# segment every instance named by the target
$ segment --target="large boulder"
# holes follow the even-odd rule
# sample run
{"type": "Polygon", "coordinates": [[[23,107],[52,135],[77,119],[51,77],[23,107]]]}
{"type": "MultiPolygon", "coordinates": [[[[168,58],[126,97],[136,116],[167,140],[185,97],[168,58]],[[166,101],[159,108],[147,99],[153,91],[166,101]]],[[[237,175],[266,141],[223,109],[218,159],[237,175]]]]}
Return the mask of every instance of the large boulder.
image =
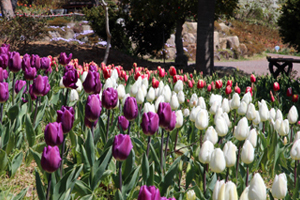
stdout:
{"type": "Polygon", "coordinates": [[[197,35],[197,22],[186,22],[185,24],[184,22],[183,29],[182,33],[191,33],[195,35],[196,33],[197,35]]]}
{"type": "Polygon", "coordinates": [[[188,46],[190,44],[196,43],[196,36],[195,38],[194,34],[190,33],[184,33],[182,39],[183,37],[183,46],[188,46]]]}
{"type": "Polygon", "coordinates": [[[220,49],[238,49],[240,45],[239,40],[240,39],[236,36],[227,36],[229,37],[219,38],[220,43],[219,43],[220,45],[220,49]]]}
{"type": "Polygon", "coordinates": [[[220,43],[219,32],[215,31],[214,32],[214,51],[215,51],[220,48],[220,43]]]}

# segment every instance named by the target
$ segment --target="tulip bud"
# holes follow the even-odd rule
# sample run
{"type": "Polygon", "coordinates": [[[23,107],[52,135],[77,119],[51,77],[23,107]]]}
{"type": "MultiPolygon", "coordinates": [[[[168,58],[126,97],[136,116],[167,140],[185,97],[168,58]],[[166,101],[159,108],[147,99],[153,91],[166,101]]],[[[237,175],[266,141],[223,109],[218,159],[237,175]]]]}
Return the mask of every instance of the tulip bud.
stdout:
{"type": "Polygon", "coordinates": [[[141,187],[139,192],[138,199],[136,200],[161,200],[160,192],[159,189],[158,189],[154,186],[148,186],[144,185],[142,186],[141,187]]]}
{"type": "Polygon", "coordinates": [[[185,111],[183,113],[184,117],[188,117],[190,114],[190,112],[188,108],[187,108],[183,110],[185,111]]]}
{"type": "Polygon", "coordinates": [[[295,141],[299,139],[300,139],[300,131],[297,131],[294,137],[294,141],[295,141]]]}
{"type": "Polygon", "coordinates": [[[275,176],[275,177],[272,187],[272,194],[274,198],[280,199],[284,199],[286,195],[288,190],[287,187],[287,179],[285,173],[281,173],[281,174],[275,176]]]}
{"type": "Polygon", "coordinates": [[[127,120],[131,121],[135,119],[138,115],[138,108],[136,99],[133,97],[127,97],[124,104],[124,110],[123,108],[124,116],[125,116],[127,120]]]}
{"type": "Polygon", "coordinates": [[[192,95],[190,99],[190,102],[189,103],[190,107],[196,106],[198,103],[198,98],[196,94],[195,93],[193,94],[192,95]]]}
{"type": "Polygon", "coordinates": [[[295,160],[300,160],[300,139],[299,139],[295,141],[291,149],[290,154],[292,159],[295,160]]]}
{"type": "Polygon", "coordinates": [[[101,103],[99,95],[93,94],[88,96],[85,109],[85,116],[89,121],[94,122],[99,119],[102,109],[102,103],[101,103]]]}
{"type": "Polygon", "coordinates": [[[244,140],[248,137],[249,133],[248,121],[247,118],[243,117],[238,123],[238,124],[234,131],[234,137],[236,137],[236,139],[240,141],[244,140]]]}
{"type": "Polygon", "coordinates": [[[214,126],[209,126],[211,127],[208,127],[206,131],[203,140],[204,138],[204,141],[208,140],[214,144],[216,144],[218,141],[218,135],[216,131],[213,127],[214,126]]]}
{"type": "Polygon", "coordinates": [[[115,108],[118,102],[118,94],[117,90],[116,90],[111,87],[106,89],[105,89],[102,94],[102,102],[103,106],[107,109],[111,109],[115,108]]]}
{"type": "Polygon", "coordinates": [[[209,123],[209,119],[207,110],[201,109],[198,113],[195,120],[195,125],[197,129],[202,130],[206,129],[209,123]]]}
{"type": "Polygon", "coordinates": [[[177,93],[183,90],[183,82],[180,80],[178,80],[175,85],[174,87],[174,91],[177,93]]]}
{"type": "Polygon", "coordinates": [[[179,91],[177,96],[178,98],[178,102],[181,104],[185,102],[185,96],[183,91],[179,91]]]}
{"type": "Polygon", "coordinates": [[[237,84],[234,89],[235,93],[240,94],[241,92],[241,90],[238,86],[237,84]]]}
{"type": "Polygon", "coordinates": [[[129,121],[123,116],[119,116],[118,119],[118,128],[121,127],[123,131],[127,130],[129,126],[129,121]]]}
{"type": "Polygon", "coordinates": [[[288,142],[286,137],[284,137],[283,144],[286,145],[287,145],[288,142]]]}
{"type": "Polygon", "coordinates": [[[142,117],[141,127],[145,135],[149,136],[154,135],[157,131],[159,127],[159,118],[158,114],[157,114],[153,112],[146,112],[148,113],[144,113],[142,117]]]}
{"type": "Polygon", "coordinates": [[[179,110],[175,112],[176,116],[176,123],[175,127],[178,128],[182,127],[183,123],[183,114],[181,110],[179,110]]]}
{"type": "Polygon", "coordinates": [[[223,137],[228,133],[228,127],[227,123],[223,117],[221,116],[217,118],[215,124],[216,122],[216,129],[215,127],[217,134],[218,132],[218,136],[223,137]]]}
{"type": "Polygon", "coordinates": [[[222,110],[227,113],[231,112],[230,111],[230,106],[229,102],[227,98],[224,98],[222,102],[222,110]]]}
{"type": "Polygon", "coordinates": [[[289,123],[288,119],[286,119],[282,121],[278,132],[280,134],[278,135],[285,136],[289,133],[290,129],[289,127],[289,123]]]}
{"type": "Polygon", "coordinates": [[[58,60],[60,64],[65,65],[66,65],[71,61],[72,57],[72,53],[69,54],[69,56],[68,58],[65,52],[61,52],[58,60]]]}
{"type": "Polygon", "coordinates": [[[283,116],[281,110],[279,109],[277,109],[276,113],[275,120],[280,119],[282,121],[283,120],[283,116]]]}
{"type": "Polygon", "coordinates": [[[293,95],[292,91],[292,87],[289,87],[287,90],[286,96],[287,95],[289,97],[293,95]]]}
{"type": "Polygon", "coordinates": [[[245,115],[247,112],[248,106],[246,102],[245,101],[241,101],[240,106],[238,108],[237,113],[240,115],[245,115]]]}
{"type": "Polygon", "coordinates": [[[240,197],[240,200],[249,200],[248,194],[249,192],[249,186],[245,188],[240,197]]]}
{"type": "Polygon", "coordinates": [[[251,96],[253,96],[252,87],[248,86],[247,85],[245,92],[246,93],[250,93],[251,96]]]}
{"type": "Polygon", "coordinates": [[[177,110],[179,107],[180,106],[178,100],[176,93],[173,95],[172,95],[170,103],[170,105],[172,109],[173,110],[177,110]]]}
{"type": "Polygon", "coordinates": [[[296,103],[297,102],[299,97],[298,98],[298,94],[294,94],[292,97],[292,102],[296,103]]]}
{"type": "Polygon", "coordinates": [[[254,149],[252,145],[249,140],[245,140],[244,144],[242,148],[241,154],[241,158],[242,162],[246,163],[244,164],[249,164],[253,162],[254,158],[254,149]]]}
{"type": "Polygon", "coordinates": [[[240,101],[240,95],[239,97],[238,93],[234,93],[230,104],[231,109],[235,109],[239,108],[241,102],[240,101]]]}
{"type": "Polygon", "coordinates": [[[273,95],[272,91],[270,91],[271,101],[271,102],[275,102],[275,97],[273,95]]]}
{"type": "Polygon", "coordinates": [[[208,93],[209,92],[213,89],[212,88],[211,84],[208,84],[207,89],[208,93]]]}
{"type": "Polygon", "coordinates": [[[171,119],[169,124],[165,129],[170,132],[171,131],[173,131],[176,125],[176,114],[174,110],[171,115],[171,119]]]}
{"type": "Polygon", "coordinates": [[[236,186],[233,182],[229,181],[225,183],[221,186],[218,197],[218,200],[238,200],[238,196],[236,186]]]}
{"type": "Polygon", "coordinates": [[[169,86],[170,85],[166,85],[166,87],[165,85],[162,91],[163,92],[162,95],[164,96],[165,102],[168,102],[166,103],[170,102],[171,98],[171,90],[169,86]]]}
{"type": "Polygon", "coordinates": [[[214,150],[214,146],[213,143],[208,140],[206,140],[202,145],[200,149],[200,151],[198,157],[200,162],[204,164],[205,164],[209,163],[211,159],[211,155],[214,150]]]}
{"type": "Polygon", "coordinates": [[[231,167],[235,165],[237,156],[236,154],[237,150],[236,144],[235,146],[231,141],[229,141],[224,145],[223,150],[226,162],[226,167],[231,167]]]}
{"type": "Polygon", "coordinates": [[[15,92],[18,93],[22,90],[23,86],[24,88],[24,90],[23,95],[25,93],[27,88],[26,85],[26,81],[21,80],[17,80],[15,84],[15,92]]]}
{"type": "Polygon", "coordinates": [[[223,151],[219,148],[218,148],[214,149],[214,150],[211,155],[210,163],[209,164],[211,168],[211,171],[216,173],[220,173],[225,170],[226,166],[226,162],[223,151]]]}
{"type": "Polygon", "coordinates": [[[256,78],[254,74],[251,74],[250,76],[250,80],[253,84],[254,83],[256,82],[256,78]]]}
{"type": "Polygon", "coordinates": [[[200,106],[196,106],[198,107],[193,107],[193,109],[191,111],[189,119],[193,122],[195,122],[198,114],[199,113],[201,109],[200,106]]]}
{"type": "Polygon", "coordinates": [[[8,66],[10,71],[12,71],[14,73],[19,72],[22,66],[22,60],[19,53],[17,52],[10,52],[9,55],[8,66]]]}
{"type": "Polygon", "coordinates": [[[41,165],[43,169],[44,170],[49,173],[55,172],[60,166],[61,164],[61,160],[62,160],[60,156],[59,148],[57,146],[51,147],[52,146],[47,146],[46,148],[45,146],[41,157],[41,165]]]}
{"type": "Polygon", "coordinates": [[[161,126],[163,128],[167,128],[170,124],[172,116],[172,110],[170,104],[168,103],[161,102],[158,107],[158,109],[157,113],[159,117],[159,126],[161,126]]]}
{"type": "Polygon", "coordinates": [[[136,100],[137,104],[142,104],[144,101],[145,97],[143,92],[141,88],[142,87],[140,87],[136,96],[136,100]]]}
{"type": "Polygon", "coordinates": [[[256,112],[255,107],[253,103],[250,103],[248,106],[248,107],[247,111],[246,116],[248,120],[253,120],[255,118],[256,112]]]}
{"type": "Polygon", "coordinates": [[[271,108],[269,112],[270,112],[270,120],[274,120],[275,122],[276,113],[274,108],[271,108]]]}
{"type": "Polygon", "coordinates": [[[230,93],[231,95],[232,89],[229,85],[228,85],[225,89],[225,94],[229,95],[230,93]]]}
{"type": "Polygon", "coordinates": [[[249,142],[253,145],[251,146],[256,147],[257,143],[257,131],[254,127],[253,129],[251,129],[248,138],[247,136],[247,140],[249,140],[249,142]]]}
{"type": "Polygon", "coordinates": [[[171,76],[175,76],[177,74],[176,70],[174,66],[171,66],[169,70],[169,72],[171,76]]]}
{"type": "Polygon", "coordinates": [[[293,124],[297,122],[298,120],[298,113],[297,108],[293,105],[290,109],[288,115],[288,120],[290,124],[293,124]]]}
{"type": "Polygon", "coordinates": [[[150,102],[154,101],[155,97],[155,91],[153,87],[150,87],[150,88],[147,94],[146,99],[149,103],[150,102]]]}
{"type": "Polygon", "coordinates": [[[260,101],[262,102],[258,102],[259,108],[259,112],[261,121],[264,122],[268,120],[269,120],[270,116],[269,115],[269,110],[265,101],[263,100],[260,101]]]}
{"type": "Polygon", "coordinates": [[[203,79],[199,79],[201,80],[198,80],[197,87],[198,89],[202,89],[206,84],[206,83],[203,79]]]}
{"type": "Polygon", "coordinates": [[[121,101],[125,96],[125,94],[126,94],[124,85],[121,84],[117,87],[118,97],[121,101]]]}
{"type": "Polygon", "coordinates": [[[190,190],[187,192],[186,199],[187,200],[196,200],[196,195],[194,191],[195,190],[190,190]]]}
{"type": "Polygon", "coordinates": [[[61,123],[53,122],[55,123],[50,123],[46,125],[44,133],[44,136],[46,144],[52,146],[60,146],[58,145],[62,144],[64,138],[63,134],[62,125],[61,123]]]}
{"type": "Polygon", "coordinates": [[[227,113],[225,111],[224,114],[223,112],[221,116],[225,119],[225,120],[227,124],[228,127],[231,127],[232,125],[232,124],[227,113]]]}
{"type": "Polygon", "coordinates": [[[216,83],[216,88],[218,89],[222,88],[223,84],[221,79],[219,80],[217,80],[216,83]]]}
{"type": "Polygon", "coordinates": [[[249,189],[249,191],[248,196],[250,200],[265,200],[266,198],[266,187],[262,178],[259,173],[256,173],[250,182],[249,189]]]}
{"type": "Polygon", "coordinates": [[[214,188],[213,193],[212,199],[215,200],[219,200],[219,196],[220,190],[223,184],[225,184],[225,180],[220,180],[222,181],[217,180],[217,181],[214,188]]]}
{"type": "Polygon", "coordinates": [[[244,101],[248,104],[252,102],[252,97],[250,93],[251,92],[247,92],[247,94],[246,92],[242,99],[242,101],[244,101]]]}
{"type": "Polygon", "coordinates": [[[73,107],[62,106],[61,110],[57,110],[57,122],[58,122],[62,123],[62,127],[63,133],[67,133],[72,129],[74,121],[74,116],[75,112],[73,108],[73,107]]]}
{"type": "Polygon", "coordinates": [[[200,106],[201,109],[206,109],[206,105],[205,101],[203,97],[199,97],[197,103],[198,101],[197,105],[200,106]]]}
{"type": "Polygon", "coordinates": [[[278,82],[275,82],[273,85],[273,89],[275,92],[280,90],[280,86],[278,82]]]}
{"type": "Polygon", "coordinates": [[[119,134],[114,137],[113,147],[113,151],[112,153],[114,158],[119,161],[124,161],[129,155],[133,146],[129,135],[127,135],[119,134]]]}
{"type": "MultiPolygon", "coordinates": [[[[76,82],[77,84],[78,78],[78,74],[76,69],[72,66],[66,66],[63,78],[63,83],[66,88],[76,89],[77,87],[76,82]]],[[[90,79],[89,78],[89,77],[87,77],[86,81],[87,79],[92,80],[90,79]]],[[[85,83],[83,83],[83,86],[85,86],[85,83]]],[[[99,88],[99,92],[96,93],[99,93],[100,91],[100,90],[99,88]]]]}
{"type": "Polygon", "coordinates": [[[252,121],[253,125],[259,125],[257,124],[261,123],[261,121],[259,111],[255,111],[255,117],[252,121]]]}
{"type": "Polygon", "coordinates": [[[221,105],[221,104],[218,103],[220,102],[215,101],[210,108],[209,112],[213,115],[214,115],[218,112],[217,111],[221,105]]]}
{"type": "Polygon", "coordinates": [[[44,76],[38,75],[38,77],[34,79],[32,86],[33,87],[32,90],[34,95],[39,96],[45,96],[50,90],[50,86],[49,81],[47,76],[44,76]]]}
{"type": "Polygon", "coordinates": [[[218,95],[212,94],[211,94],[209,102],[210,107],[211,106],[216,102],[218,102],[215,104],[220,105],[222,104],[222,102],[223,97],[222,96],[217,94],[218,95]]]}
{"type": "Polygon", "coordinates": [[[9,94],[8,83],[5,82],[1,83],[0,81],[0,103],[3,103],[7,101],[9,97],[9,94]]]}

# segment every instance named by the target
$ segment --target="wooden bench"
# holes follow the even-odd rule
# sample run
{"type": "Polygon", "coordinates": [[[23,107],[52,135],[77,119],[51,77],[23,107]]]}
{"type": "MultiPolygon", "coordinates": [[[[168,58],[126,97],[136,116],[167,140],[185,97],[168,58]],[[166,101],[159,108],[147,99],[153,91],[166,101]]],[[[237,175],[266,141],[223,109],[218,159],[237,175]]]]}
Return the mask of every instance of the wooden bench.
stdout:
{"type": "Polygon", "coordinates": [[[292,71],[293,67],[293,63],[300,63],[300,59],[286,58],[273,58],[269,56],[267,56],[267,59],[269,63],[269,69],[270,73],[275,77],[273,78],[277,78],[277,77],[281,72],[281,74],[285,73],[288,77],[292,71]]]}

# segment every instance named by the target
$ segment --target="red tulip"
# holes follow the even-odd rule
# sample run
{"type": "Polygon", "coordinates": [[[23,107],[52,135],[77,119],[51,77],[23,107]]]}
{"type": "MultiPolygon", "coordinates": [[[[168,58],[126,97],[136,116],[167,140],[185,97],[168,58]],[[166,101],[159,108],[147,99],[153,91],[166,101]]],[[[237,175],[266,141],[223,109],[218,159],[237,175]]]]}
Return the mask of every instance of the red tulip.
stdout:
{"type": "Polygon", "coordinates": [[[136,81],[140,75],[141,77],[141,73],[138,71],[139,72],[135,73],[134,78],[136,81]]]}
{"type": "Polygon", "coordinates": [[[193,88],[193,84],[191,80],[188,80],[188,86],[191,88],[193,88]]]}
{"type": "Polygon", "coordinates": [[[207,87],[207,91],[210,92],[212,89],[212,85],[210,83],[207,87]]]}
{"type": "Polygon", "coordinates": [[[250,80],[253,84],[254,83],[256,82],[256,78],[254,74],[251,74],[250,76],[250,80]]]}
{"type": "Polygon", "coordinates": [[[272,102],[276,101],[275,100],[274,96],[273,95],[272,91],[270,91],[271,99],[272,102]]]}
{"type": "Polygon", "coordinates": [[[184,82],[187,82],[188,80],[186,73],[183,78],[184,82]]]}
{"type": "Polygon", "coordinates": [[[292,97],[292,101],[295,102],[299,101],[298,100],[298,94],[294,94],[292,97]]]}
{"type": "Polygon", "coordinates": [[[225,89],[225,93],[228,95],[231,94],[232,90],[232,88],[228,85],[225,89]]]}
{"type": "Polygon", "coordinates": [[[277,82],[276,81],[273,85],[273,90],[276,91],[274,92],[279,91],[280,87],[279,83],[277,82]]]}
{"type": "Polygon", "coordinates": [[[203,88],[206,84],[206,82],[204,80],[200,79],[199,81],[198,79],[197,88],[199,89],[203,88]]]}
{"type": "Polygon", "coordinates": [[[238,83],[236,83],[235,90],[236,93],[240,94],[241,93],[241,89],[238,87],[238,83]]]}
{"type": "Polygon", "coordinates": [[[174,66],[171,66],[169,70],[169,72],[171,76],[175,76],[177,74],[176,70],[174,66]]]}
{"type": "Polygon", "coordinates": [[[154,76],[152,79],[152,87],[154,88],[158,88],[159,84],[159,82],[154,76]]]}
{"type": "Polygon", "coordinates": [[[228,86],[232,87],[233,83],[232,80],[228,80],[226,86],[228,86]]]}
{"type": "Polygon", "coordinates": [[[163,78],[166,74],[165,71],[165,69],[161,69],[160,67],[159,73],[159,77],[163,78]]]}
{"type": "Polygon", "coordinates": [[[112,73],[112,70],[107,67],[106,66],[103,70],[103,74],[105,79],[111,78],[110,77],[112,73]]]}
{"type": "Polygon", "coordinates": [[[251,94],[251,96],[253,96],[252,87],[248,86],[247,85],[245,93],[250,92],[251,94]]]}
{"type": "Polygon", "coordinates": [[[290,86],[287,90],[287,96],[289,97],[293,95],[292,92],[292,88],[290,86]]]}
{"type": "Polygon", "coordinates": [[[190,78],[193,78],[193,74],[191,72],[190,74],[190,78]]]}

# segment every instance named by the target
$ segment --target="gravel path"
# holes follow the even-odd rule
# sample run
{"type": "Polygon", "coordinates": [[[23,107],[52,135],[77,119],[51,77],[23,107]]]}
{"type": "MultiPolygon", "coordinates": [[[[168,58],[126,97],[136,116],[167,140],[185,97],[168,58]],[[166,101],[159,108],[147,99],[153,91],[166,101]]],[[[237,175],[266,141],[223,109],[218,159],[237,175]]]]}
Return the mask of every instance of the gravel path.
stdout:
{"type": "MultiPolygon", "coordinates": [[[[258,60],[241,61],[225,62],[221,62],[215,61],[215,67],[220,68],[227,68],[229,67],[236,68],[250,74],[250,73],[254,73],[258,75],[263,75],[270,74],[268,66],[269,66],[269,63],[266,58],[262,58],[258,60]]],[[[268,54],[268,56],[275,57],[280,57],[289,58],[300,59],[300,57],[294,56],[285,55],[273,54],[268,54]]],[[[293,70],[294,70],[298,72],[300,71],[300,63],[294,63],[293,66],[293,70]]],[[[297,73],[296,77],[300,77],[300,73],[297,73]]]]}

